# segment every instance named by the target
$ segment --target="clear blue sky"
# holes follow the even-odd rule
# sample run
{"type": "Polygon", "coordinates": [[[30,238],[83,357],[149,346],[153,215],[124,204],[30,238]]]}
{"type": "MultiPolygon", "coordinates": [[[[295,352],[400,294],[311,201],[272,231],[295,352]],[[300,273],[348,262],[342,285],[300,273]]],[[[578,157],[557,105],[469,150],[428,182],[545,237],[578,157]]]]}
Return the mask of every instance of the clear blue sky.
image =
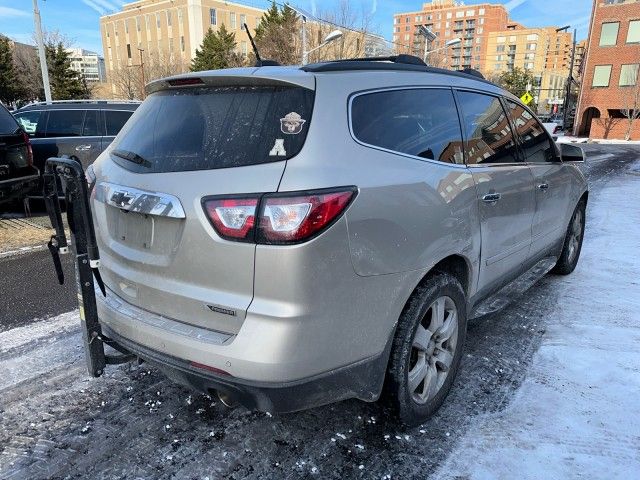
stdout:
{"type": "MultiPolygon", "coordinates": [[[[47,30],[58,30],[71,38],[76,46],[102,53],[102,49],[99,28],[99,17],[101,13],[107,13],[117,10],[124,2],[120,0],[39,0],[41,12],[43,28],[47,30]]],[[[592,2],[588,0],[495,0],[490,3],[503,3],[510,10],[512,19],[531,27],[553,25],[563,26],[569,24],[578,28],[578,39],[586,38],[592,2]]],[[[32,43],[33,21],[31,0],[0,0],[0,32],[20,42],[32,43]]],[[[354,10],[363,9],[373,14],[374,28],[388,39],[391,38],[393,12],[418,11],[423,3],[419,0],[351,0],[354,10]]],[[[330,9],[336,6],[340,0],[291,0],[292,5],[297,5],[311,12],[330,9]]],[[[239,2],[261,7],[269,6],[271,0],[239,0],[239,2]]],[[[470,5],[487,2],[482,0],[466,0],[465,4],[470,5]]]]}

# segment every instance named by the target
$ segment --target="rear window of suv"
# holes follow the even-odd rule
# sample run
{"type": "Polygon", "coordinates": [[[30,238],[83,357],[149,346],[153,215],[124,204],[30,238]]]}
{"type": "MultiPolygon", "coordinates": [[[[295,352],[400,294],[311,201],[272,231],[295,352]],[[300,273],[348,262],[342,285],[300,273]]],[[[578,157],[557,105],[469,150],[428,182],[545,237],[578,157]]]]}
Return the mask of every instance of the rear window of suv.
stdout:
{"type": "Polygon", "coordinates": [[[305,140],[313,107],[314,91],[299,87],[271,86],[249,87],[236,86],[232,87],[202,87],[161,91],[150,95],[137,110],[114,140],[111,158],[124,168],[141,173],[151,173],[213,169],[252,165],[288,159],[300,152],[305,140]]]}
{"type": "Polygon", "coordinates": [[[19,126],[13,116],[4,108],[0,104],[0,134],[13,134],[18,130],[19,126]]]}

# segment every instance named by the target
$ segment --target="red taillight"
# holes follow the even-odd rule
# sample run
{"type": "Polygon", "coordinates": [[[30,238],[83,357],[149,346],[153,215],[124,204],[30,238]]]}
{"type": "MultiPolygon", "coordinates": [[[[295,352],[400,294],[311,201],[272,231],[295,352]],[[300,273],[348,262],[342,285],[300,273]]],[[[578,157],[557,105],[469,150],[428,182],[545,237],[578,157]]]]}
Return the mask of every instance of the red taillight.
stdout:
{"type": "Polygon", "coordinates": [[[198,78],[179,78],[181,79],[177,79],[169,80],[168,82],[170,86],[187,86],[200,85],[204,85],[204,83],[202,79],[198,78]]]}
{"type": "Polygon", "coordinates": [[[310,238],[330,225],[344,210],[355,194],[355,190],[343,190],[345,191],[322,192],[291,196],[272,196],[266,195],[261,206],[260,216],[259,243],[279,244],[299,242],[310,238]]]}
{"type": "Polygon", "coordinates": [[[218,234],[225,239],[241,241],[253,241],[255,220],[259,197],[252,198],[220,198],[204,199],[203,205],[208,217],[218,234]]]}
{"type": "Polygon", "coordinates": [[[27,133],[23,131],[22,133],[23,139],[26,145],[27,151],[27,162],[29,167],[33,166],[33,153],[32,148],[29,137],[27,133]]]}
{"type": "Polygon", "coordinates": [[[210,371],[210,372],[222,375],[228,376],[231,375],[227,372],[223,370],[210,366],[196,362],[191,361],[193,362],[190,362],[190,366],[204,370],[210,371]]]}
{"type": "Polygon", "coordinates": [[[344,188],[300,193],[302,192],[267,194],[261,196],[231,197],[216,197],[203,199],[203,207],[216,232],[224,239],[265,244],[285,244],[298,243],[309,239],[330,226],[344,211],[356,194],[356,187],[344,188]],[[259,214],[260,220],[255,222],[259,214]]]}

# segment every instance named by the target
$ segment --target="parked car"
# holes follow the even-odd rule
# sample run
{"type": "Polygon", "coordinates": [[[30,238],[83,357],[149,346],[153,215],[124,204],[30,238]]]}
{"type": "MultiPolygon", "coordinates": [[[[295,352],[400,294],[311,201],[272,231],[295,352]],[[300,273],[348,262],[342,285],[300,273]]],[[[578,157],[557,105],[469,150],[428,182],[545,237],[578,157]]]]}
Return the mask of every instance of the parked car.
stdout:
{"type": "Polygon", "coordinates": [[[103,334],[123,350],[155,364],[175,380],[230,402],[272,412],[293,411],[350,398],[373,402],[383,395],[406,424],[421,423],[442,404],[454,380],[461,358],[468,318],[493,294],[528,271],[568,274],[576,267],[582,242],[588,191],[585,178],[574,161],[584,160],[581,149],[572,145],[558,147],[532,112],[510,93],[476,76],[428,67],[415,57],[399,56],[382,61],[339,61],[296,67],[245,68],[192,73],[151,82],[148,96],[116,138],[87,172],[106,295],[97,294],[98,312],[103,334]]]}
{"type": "Polygon", "coordinates": [[[32,190],[39,180],[39,172],[33,165],[33,156],[32,149],[28,135],[22,130],[17,122],[5,107],[0,102],[0,205],[4,207],[8,203],[17,199],[26,191],[32,190]]]}
{"type": "MultiPolygon", "coordinates": [[[[34,103],[19,109],[13,114],[30,138],[34,155],[34,165],[42,172],[46,158],[66,155],[80,161],[84,168],[88,167],[111,142],[141,102],[132,101],[81,100],[83,101],[59,101],[34,103]]],[[[33,195],[42,195],[37,189],[33,195]]]]}
{"type": "Polygon", "coordinates": [[[555,136],[560,136],[564,135],[564,133],[562,127],[558,123],[549,121],[550,122],[544,122],[543,125],[550,135],[555,136]]]}

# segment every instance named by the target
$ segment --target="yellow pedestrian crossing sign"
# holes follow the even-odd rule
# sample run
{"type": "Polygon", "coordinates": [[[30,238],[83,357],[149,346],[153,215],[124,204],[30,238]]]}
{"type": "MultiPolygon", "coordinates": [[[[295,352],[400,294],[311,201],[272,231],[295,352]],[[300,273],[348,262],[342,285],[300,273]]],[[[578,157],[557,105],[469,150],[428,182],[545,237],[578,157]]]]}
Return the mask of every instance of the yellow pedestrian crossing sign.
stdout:
{"type": "Polygon", "coordinates": [[[520,98],[520,99],[525,105],[529,105],[533,99],[533,97],[530,92],[526,91],[520,98]]]}

